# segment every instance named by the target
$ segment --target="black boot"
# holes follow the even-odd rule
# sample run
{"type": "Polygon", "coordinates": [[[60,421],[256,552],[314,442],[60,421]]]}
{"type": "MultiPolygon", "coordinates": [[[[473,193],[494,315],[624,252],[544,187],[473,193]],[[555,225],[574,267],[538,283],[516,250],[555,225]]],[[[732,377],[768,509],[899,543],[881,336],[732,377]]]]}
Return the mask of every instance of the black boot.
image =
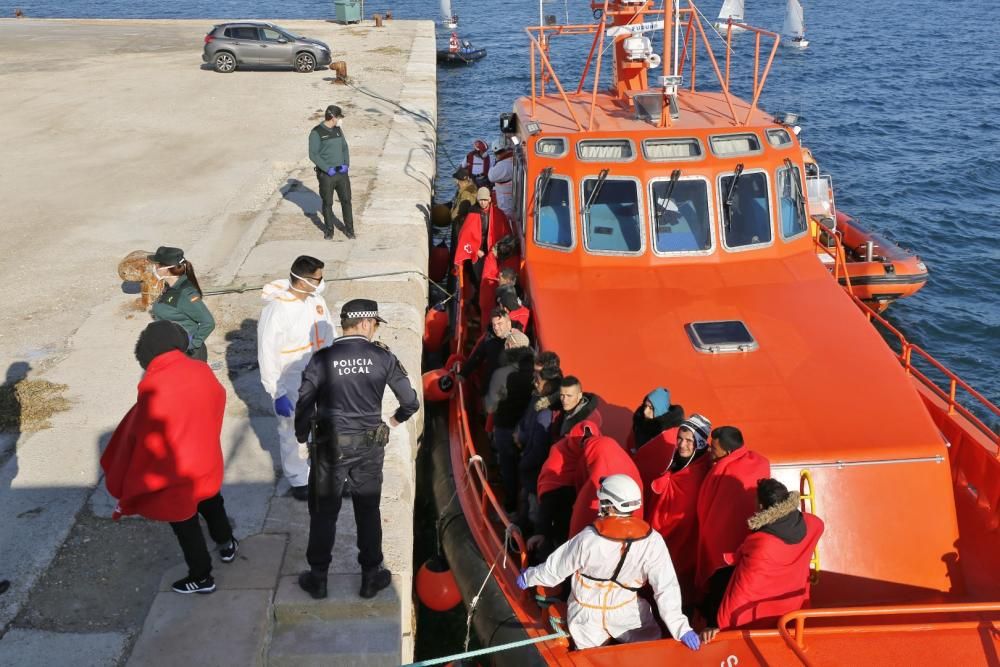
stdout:
{"type": "Polygon", "coordinates": [[[355,239],[356,237],[353,227],[347,227],[344,232],[348,239],[355,239]]]}
{"type": "Polygon", "coordinates": [[[328,240],[333,239],[334,235],[334,230],[332,226],[324,226],[324,239],[328,240]]]}
{"type": "Polygon", "coordinates": [[[391,571],[381,566],[363,570],[362,577],[362,582],[359,595],[363,598],[373,598],[381,590],[387,587],[391,584],[391,571]]]}
{"type": "Polygon", "coordinates": [[[327,581],[326,577],[320,578],[315,576],[309,571],[304,571],[299,575],[298,582],[300,587],[314,599],[322,599],[326,598],[328,594],[327,589],[327,581]]]}

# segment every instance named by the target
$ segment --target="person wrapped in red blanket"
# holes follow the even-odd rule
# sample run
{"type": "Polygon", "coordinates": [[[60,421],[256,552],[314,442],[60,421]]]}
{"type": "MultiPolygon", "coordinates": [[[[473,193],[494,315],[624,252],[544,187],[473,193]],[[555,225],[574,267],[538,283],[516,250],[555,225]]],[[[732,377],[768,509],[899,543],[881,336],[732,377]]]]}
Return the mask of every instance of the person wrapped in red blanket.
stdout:
{"type": "Polygon", "coordinates": [[[658,387],[649,393],[633,414],[633,427],[627,442],[627,447],[642,477],[644,487],[648,488],[649,483],[664,471],[674,453],[678,428],[685,416],[683,406],[672,404],[669,390],[663,387],[658,387]]]}
{"type": "Polygon", "coordinates": [[[169,320],[150,323],[140,336],[135,351],[136,357],[146,372],[139,383],[136,403],[118,425],[100,460],[108,492],[118,500],[114,518],[124,515],[139,515],[152,520],[170,522],[180,544],[189,569],[189,576],[173,584],[173,590],[182,593],[210,593],[215,590],[211,561],[198,520],[199,513],[205,517],[211,536],[219,546],[220,558],[226,563],[235,559],[238,543],[233,536],[220,491],[223,475],[223,461],[220,438],[226,398],[225,391],[207,364],[189,357],[184,352],[188,344],[187,333],[169,320]]]}

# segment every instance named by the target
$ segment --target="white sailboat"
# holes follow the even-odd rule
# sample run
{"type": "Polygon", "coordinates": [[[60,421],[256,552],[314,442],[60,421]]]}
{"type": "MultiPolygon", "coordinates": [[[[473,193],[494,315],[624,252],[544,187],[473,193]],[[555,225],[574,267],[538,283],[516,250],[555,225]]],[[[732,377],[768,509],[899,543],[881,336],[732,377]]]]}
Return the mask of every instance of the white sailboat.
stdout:
{"type": "Polygon", "coordinates": [[[448,29],[453,30],[457,27],[458,19],[457,15],[453,14],[451,4],[451,0],[440,0],[440,4],[442,16],[442,22],[448,29]]]}
{"type": "Polygon", "coordinates": [[[720,10],[716,21],[713,25],[720,33],[724,34],[729,28],[729,20],[733,22],[732,33],[744,32],[745,29],[735,24],[744,22],[744,0],[725,0],[720,10]]]}
{"type": "Polygon", "coordinates": [[[782,32],[783,44],[794,48],[803,49],[807,47],[809,43],[804,37],[804,30],[803,9],[800,0],[787,0],[786,10],[782,32]]]}

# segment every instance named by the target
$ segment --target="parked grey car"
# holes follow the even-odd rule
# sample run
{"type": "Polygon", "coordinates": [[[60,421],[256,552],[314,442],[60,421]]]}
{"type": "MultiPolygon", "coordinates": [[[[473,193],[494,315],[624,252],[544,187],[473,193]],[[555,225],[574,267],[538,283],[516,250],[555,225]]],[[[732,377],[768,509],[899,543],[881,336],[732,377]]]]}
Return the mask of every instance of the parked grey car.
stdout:
{"type": "Polygon", "coordinates": [[[233,72],[239,65],[262,66],[289,66],[300,72],[306,73],[314,71],[318,67],[327,67],[331,62],[330,47],[322,41],[299,36],[277,25],[261,22],[233,22],[214,26],[204,38],[203,62],[210,63],[217,72],[226,73],[233,72]]]}

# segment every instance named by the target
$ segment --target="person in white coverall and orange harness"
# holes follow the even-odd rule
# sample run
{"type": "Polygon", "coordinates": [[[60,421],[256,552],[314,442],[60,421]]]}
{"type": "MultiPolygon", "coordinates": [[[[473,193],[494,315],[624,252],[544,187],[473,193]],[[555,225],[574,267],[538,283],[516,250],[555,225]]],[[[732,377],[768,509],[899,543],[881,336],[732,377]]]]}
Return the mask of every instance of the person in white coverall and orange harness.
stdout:
{"type": "Polygon", "coordinates": [[[264,286],[262,296],[264,307],[258,325],[258,359],[262,384],[274,402],[283,472],[291,486],[291,494],[298,500],[307,501],[309,468],[307,459],[301,455],[294,428],[294,407],[298,399],[303,371],[315,352],[332,344],[336,333],[326,302],[322,296],[325,286],[323,279],[324,263],[316,258],[302,255],[293,262],[289,279],[276,280],[264,286]]]}
{"type": "Polygon", "coordinates": [[[636,594],[647,583],[651,586],[660,616],[673,637],[692,650],[700,649],[700,641],[682,612],[680,589],[667,548],[661,536],[640,518],[631,515],[642,507],[642,490],[629,475],[615,474],[603,479],[597,494],[600,505],[599,518],[552,553],[543,564],[524,570],[516,582],[522,590],[530,586],[556,586],[572,574],[571,594],[568,604],[568,629],[578,650],[601,646],[612,639],[622,642],[649,641],[661,639],[661,631],[648,602],[636,594]]]}

